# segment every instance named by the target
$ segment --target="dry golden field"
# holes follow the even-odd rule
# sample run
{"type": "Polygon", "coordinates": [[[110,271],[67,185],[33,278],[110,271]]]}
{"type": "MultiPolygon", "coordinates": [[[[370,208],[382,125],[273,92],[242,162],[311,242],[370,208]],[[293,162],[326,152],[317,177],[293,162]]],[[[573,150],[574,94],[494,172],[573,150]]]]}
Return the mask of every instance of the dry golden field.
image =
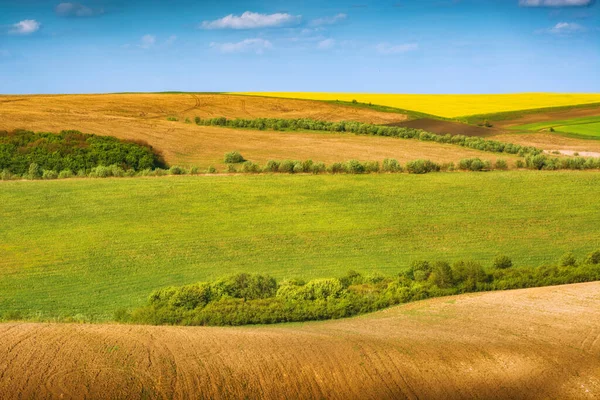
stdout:
{"type": "MultiPolygon", "coordinates": [[[[75,129],[84,132],[146,141],[163,152],[168,163],[204,167],[211,165],[223,168],[223,153],[237,149],[248,159],[262,164],[270,159],[311,159],[328,163],[352,159],[381,161],[385,158],[395,158],[402,162],[418,159],[429,159],[439,162],[455,162],[463,158],[474,157],[495,160],[496,155],[449,145],[381,137],[368,137],[345,134],[257,131],[198,126],[184,123],[185,118],[234,117],[254,118],[261,117],[296,118],[304,117],[330,121],[351,120],[384,124],[399,123],[406,119],[405,115],[305,100],[273,99],[247,96],[187,94],[115,94],[111,95],[0,96],[0,131],[20,128],[37,131],[56,132],[67,129],[75,129]],[[169,116],[179,117],[179,122],[166,121],[169,116]]],[[[509,160],[515,157],[501,155],[509,160]]]]}
{"type": "Polygon", "coordinates": [[[0,324],[0,391],[3,399],[92,398],[164,399],[218,398],[443,399],[479,398],[484,399],[568,399],[591,399],[600,397],[600,321],[598,317],[600,282],[575,285],[467,295],[417,302],[358,318],[328,322],[237,328],[170,327],[21,323],[0,324]]]}

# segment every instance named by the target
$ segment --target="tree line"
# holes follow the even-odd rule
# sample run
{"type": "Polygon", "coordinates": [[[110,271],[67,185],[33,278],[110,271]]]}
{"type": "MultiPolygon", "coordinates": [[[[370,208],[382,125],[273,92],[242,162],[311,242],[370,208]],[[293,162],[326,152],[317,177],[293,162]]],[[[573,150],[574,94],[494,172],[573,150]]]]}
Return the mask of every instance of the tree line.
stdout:
{"type": "Polygon", "coordinates": [[[488,270],[476,261],[459,261],[452,264],[445,261],[414,261],[407,270],[395,276],[387,276],[380,274],[363,274],[352,271],[339,278],[324,278],[307,281],[300,279],[291,279],[280,282],[268,275],[242,273],[228,276],[211,282],[203,282],[177,287],[168,287],[156,290],[150,294],[147,304],[132,311],[120,310],[114,315],[117,321],[129,323],[184,325],[229,325],[266,324],[343,318],[374,311],[402,303],[436,297],[475,292],[526,288],[593,281],[600,280],[600,251],[595,251],[582,260],[577,260],[572,253],[567,253],[555,265],[545,265],[537,268],[515,267],[508,256],[497,256],[488,270]]]}

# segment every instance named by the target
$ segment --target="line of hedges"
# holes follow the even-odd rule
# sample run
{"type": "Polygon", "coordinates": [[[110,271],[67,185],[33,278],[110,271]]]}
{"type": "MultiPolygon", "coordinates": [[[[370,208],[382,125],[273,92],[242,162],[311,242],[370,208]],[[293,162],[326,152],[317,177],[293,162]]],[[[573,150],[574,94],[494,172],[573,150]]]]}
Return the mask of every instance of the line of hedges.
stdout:
{"type": "Polygon", "coordinates": [[[478,150],[498,153],[517,154],[521,156],[542,154],[542,150],[534,147],[489,140],[478,137],[459,135],[439,135],[422,130],[404,127],[395,127],[356,122],[331,122],[308,119],[279,119],[269,118],[247,119],[228,119],[224,117],[205,119],[195,117],[195,124],[203,126],[216,126],[238,128],[247,128],[261,130],[293,131],[304,130],[339,132],[348,132],[356,134],[396,137],[400,138],[451,144],[478,150]]]}
{"type": "Polygon", "coordinates": [[[90,170],[99,166],[117,165],[124,170],[138,171],[166,167],[163,157],[156,149],[144,142],[121,140],[113,137],[85,134],[78,131],[63,131],[58,134],[48,133],[39,133],[23,130],[17,130],[12,132],[0,131],[0,170],[14,175],[29,175],[33,178],[41,178],[44,171],[69,171],[90,170]],[[31,170],[31,165],[37,165],[37,169],[31,170]]]}
{"type": "Polygon", "coordinates": [[[169,287],[157,290],[150,294],[147,305],[131,311],[120,310],[114,315],[117,321],[130,323],[186,325],[230,325],[265,324],[342,318],[374,311],[394,305],[422,299],[473,292],[526,288],[600,280],[600,251],[596,251],[579,263],[571,253],[563,256],[558,265],[547,265],[537,268],[514,268],[510,259],[505,256],[499,256],[494,260],[492,269],[486,270],[480,263],[473,261],[460,261],[451,265],[447,262],[441,261],[431,263],[426,261],[414,262],[405,272],[393,277],[378,274],[366,275],[351,271],[341,278],[316,279],[308,282],[301,280],[289,280],[279,283],[270,276],[244,273],[230,276],[211,282],[204,282],[178,287],[169,287]]]}

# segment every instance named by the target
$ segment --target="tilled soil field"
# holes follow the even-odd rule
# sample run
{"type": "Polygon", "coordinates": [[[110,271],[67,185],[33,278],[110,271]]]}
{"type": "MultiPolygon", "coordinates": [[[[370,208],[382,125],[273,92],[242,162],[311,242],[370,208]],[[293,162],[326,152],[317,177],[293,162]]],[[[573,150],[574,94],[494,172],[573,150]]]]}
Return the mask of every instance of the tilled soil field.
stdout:
{"type": "Polygon", "coordinates": [[[363,399],[408,398],[412,399],[497,398],[599,398],[600,391],[600,283],[584,284],[459,296],[413,303],[363,317],[337,321],[262,327],[224,328],[12,323],[0,325],[0,398],[5,399],[89,398],[176,399],[207,398],[306,398],[363,399]]]}

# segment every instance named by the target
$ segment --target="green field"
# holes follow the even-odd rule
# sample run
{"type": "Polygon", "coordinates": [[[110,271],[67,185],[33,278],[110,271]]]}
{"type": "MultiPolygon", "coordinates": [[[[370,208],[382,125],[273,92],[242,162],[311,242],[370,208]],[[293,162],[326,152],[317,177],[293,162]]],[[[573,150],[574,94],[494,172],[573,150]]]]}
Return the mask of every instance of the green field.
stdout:
{"type": "Polygon", "coordinates": [[[517,265],[535,266],[557,260],[564,252],[573,250],[579,258],[600,246],[600,175],[583,172],[521,172],[448,173],[424,175],[316,176],[240,176],[97,179],[0,182],[0,221],[0,314],[16,311],[45,318],[82,314],[95,320],[109,319],[117,308],[140,306],[153,289],[214,278],[233,272],[262,272],[281,278],[299,277],[306,278],[338,276],[351,269],[391,274],[406,268],[412,259],[446,260],[475,259],[488,264],[498,252],[511,256],[517,265]]]}
{"type": "Polygon", "coordinates": [[[600,138],[600,116],[595,116],[591,117],[586,117],[557,121],[548,121],[517,126],[516,126],[511,129],[520,130],[537,131],[554,129],[555,132],[569,134],[579,135],[594,138],[600,138]]]}

